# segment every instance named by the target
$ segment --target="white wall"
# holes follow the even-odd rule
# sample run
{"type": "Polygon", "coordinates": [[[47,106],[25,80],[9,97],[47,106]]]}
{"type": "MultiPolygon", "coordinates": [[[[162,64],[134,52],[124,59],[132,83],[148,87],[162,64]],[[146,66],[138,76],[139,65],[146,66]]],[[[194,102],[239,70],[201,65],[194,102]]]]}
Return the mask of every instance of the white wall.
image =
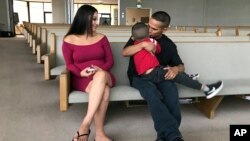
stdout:
{"type": "MultiPolygon", "coordinates": [[[[249,16],[250,10],[250,0],[142,0],[142,7],[147,8],[152,8],[152,12],[156,11],[161,10],[165,11],[169,13],[172,19],[171,24],[174,25],[231,25],[250,25],[250,20],[249,16]]],[[[126,15],[126,7],[136,7],[136,0],[120,0],[120,24],[124,26],[126,22],[125,18],[127,17],[122,18],[122,13],[125,13],[125,17],[126,15]]]]}
{"type": "Polygon", "coordinates": [[[53,23],[67,23],[67,17],[66,10],[67,12],[66,5],[66,0],[52,0],[52,15],[53,23]]]}
{"type": "Polygon", "coordinates": [[[250,0],[207,0],[207,6],[206,23],[209,25],[248,25],[249,27],[250,23],[250,15],[249,17],[250,11],[250,0]]]}

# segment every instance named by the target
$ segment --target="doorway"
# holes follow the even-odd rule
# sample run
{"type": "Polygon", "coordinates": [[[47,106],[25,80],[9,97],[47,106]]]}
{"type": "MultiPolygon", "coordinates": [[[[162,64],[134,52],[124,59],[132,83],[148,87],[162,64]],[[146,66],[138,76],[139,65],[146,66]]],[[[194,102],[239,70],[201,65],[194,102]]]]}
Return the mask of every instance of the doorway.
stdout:
{"type": "Polygon", "coordinates": [[[52,23],[52,12],[44,12],[44,23],[52,23]]]}
{"type": "Polygon", "coordinates": [[[138,22],[141,22],[148,23],[150,15],[151,15],[151,9],[149,8],[126,8],[126,25],[133,25],[138,22]]]}

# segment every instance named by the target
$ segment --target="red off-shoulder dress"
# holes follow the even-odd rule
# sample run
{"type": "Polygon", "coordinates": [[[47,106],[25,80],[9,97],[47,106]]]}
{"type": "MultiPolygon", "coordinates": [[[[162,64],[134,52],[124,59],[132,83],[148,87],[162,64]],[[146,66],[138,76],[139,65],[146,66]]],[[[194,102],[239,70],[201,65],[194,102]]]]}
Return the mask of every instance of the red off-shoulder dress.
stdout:
{"type": "Polygon", "coordinates": [[[113,62],[113,57],[111,49],[110,44],[106,36],[105,36],[95,43],[88,45],[76,45],[63,41],[62,48],[62,50],[67,69],[71,72],[71,87],[75,90],[79,90],[85,92],[85,90],[90,81],[93,79],[93,75],[92,75],[88,77],[81,77],[80,74],[81,70],[92,65],[95,65],[101,68],[109,73],[111,77],[113,86],[114,86],[115,82],[115,80],[114,76],[110,73],[110,69],[112,68],[114,61],[113,62]]]}

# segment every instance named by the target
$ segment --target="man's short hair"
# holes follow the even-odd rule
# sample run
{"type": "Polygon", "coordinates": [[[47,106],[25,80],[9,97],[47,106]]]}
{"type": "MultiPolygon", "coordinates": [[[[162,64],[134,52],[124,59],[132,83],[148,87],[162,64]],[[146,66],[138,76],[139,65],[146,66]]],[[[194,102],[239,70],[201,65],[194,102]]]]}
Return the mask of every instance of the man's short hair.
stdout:
{"type": "Polygon", "coordinates": [[[149,31],[148,27],[145,23],[141,22],[137,22],[137,23],[133,25],[132,30],[132,35],[135,41],[136,40],[145,38],[149,36],[149,31]]]}
{"type": "Polygon", "coordinates": [[[154,14],[152,14],[151,18],[152,18],[156,20],[161,22],[164,28],[166,27],[170,27],[169,26],[171,19],[169,15],[169,14],[164,11],[159,11],[155,12],[154,14]]]}

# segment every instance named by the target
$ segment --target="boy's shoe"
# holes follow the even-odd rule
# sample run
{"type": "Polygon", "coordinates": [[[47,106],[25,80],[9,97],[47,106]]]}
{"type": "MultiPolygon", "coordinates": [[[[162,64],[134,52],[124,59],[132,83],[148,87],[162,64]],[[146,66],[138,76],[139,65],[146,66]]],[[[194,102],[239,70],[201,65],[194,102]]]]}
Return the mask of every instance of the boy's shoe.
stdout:
{"type": "Polygon", "coordinates": [[[201,74],[189,74],[189,77],[193,79],[194,80],[198,80],[198,79],[200,75],[201,74]]]}
{"type": "Polygon", "coordinates": [[[212,84],[206,85],[209,87],[209,91],[204,92],[206,96],[207,99],[209,99],[213,97],[217,94],[219,93],[217,92],[220,92],[223,87],[223,82],[222,81],[218,81],[218,82],[212,84]]]}
{"type": "Polygon", "coordinates": [[[174,141],[184,141],[182,138],[178,137],[173,140],[174,141]]]}
{"type": "Polygon", "coordinates": [[[157,139],[154,141],[165,141],[162,139],[157,139]]]}

